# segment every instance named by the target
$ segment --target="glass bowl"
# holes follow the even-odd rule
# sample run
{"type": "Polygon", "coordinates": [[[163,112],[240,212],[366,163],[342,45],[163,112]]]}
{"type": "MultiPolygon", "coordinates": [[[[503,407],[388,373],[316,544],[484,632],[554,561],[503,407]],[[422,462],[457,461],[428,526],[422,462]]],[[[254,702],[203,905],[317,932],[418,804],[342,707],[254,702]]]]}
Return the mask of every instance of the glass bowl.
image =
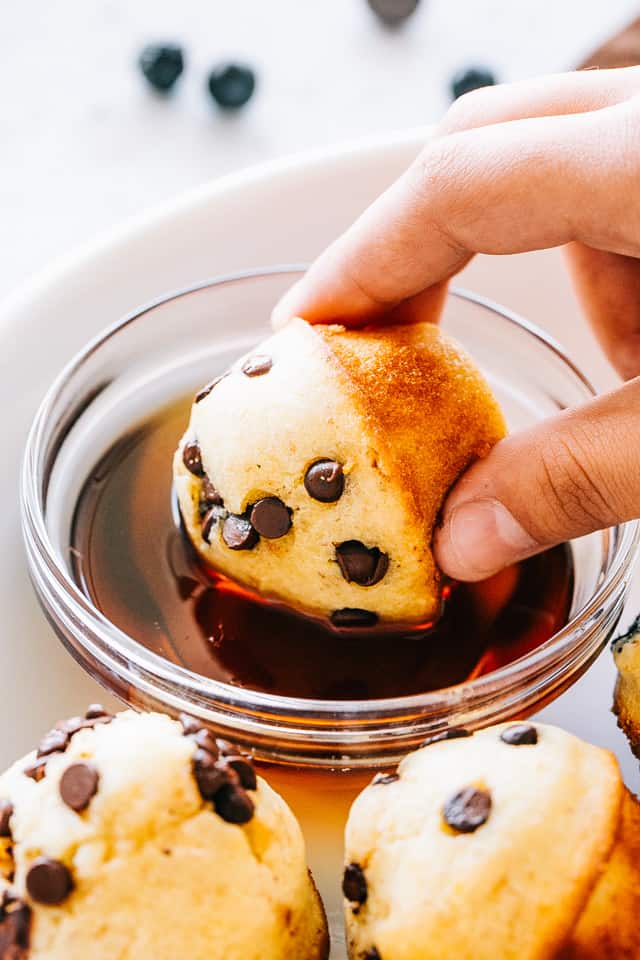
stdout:
{"type": "MultiPolygon", "coordinates": [[[[334,960],[346,959],[340,887],[343,830],[350,803],[376,768],[392,764],[426,738],[451,726],[476,727],[527,715],[553,699],[579,678],[605,645],[620,617],[638,541],[638,523],[629,523],[571,543],[574,577],[569,623],[533,653],[478,679],[427,694],[372,701],[306,700],[250,691],[200,676],[155,654],[109,622],[78,587],[73,574],[71,531],[77,499],[91,470],[117,439],[171,402],[200,387],[266,335],[270,307],[300,273],[296,268],[285,267],[225,277],[167,296],[132,313],[89,344],[62,372],[43,400],[28,439],[21,486],[22,519],[30,573],[44,613],[70,653],[103,685],[133,707],[194,714],[219,732],[251,749],[272,783],[292,805],[304,830],[310,863],[328,914],[334,960]]],[[[472,293],[456,290],[449,295],[442,325],[467,347],[483,369],[502,406],[512,431],[590,398],[594,389],[550,337],[524,320],[472,293]]]]}
{"type": "MultiPolygon", "coordinates": [[[[168,403],[203,384],[268,332],[266,324],[272,304],[298,276],[298,269],[285,267],[213,280],[160,299],[132,313],[89,344],[62,372],[43,400],[28,439],[22,479],[21,506],[30,573],[44,611],[67,648],[90,673],[122,699],[139,707],[188,712],[250,747],[263,760],[319,767],[372,767],[392,763],[418,743],[450,725],[476,727],[531,713],[575,681],[603,648],[620,616],[638,538],[638,524],[629,523],[573,541],[574,584],[569,623],[548,641],[523,658],[477,679],[426,694],[371,701],[305,700],[252,691],[200,676],[151,652],[107,620],[78,587],[72,573],[70,541],[74,508],[88,472],[118,437],[168,403]]],[[[482,368],[498,398],[512,430],[590,398],[594,389],[556,343],[528,322],[472,293],[456,289],[450,295],[441,324],[467,347],[482,368]]]]}

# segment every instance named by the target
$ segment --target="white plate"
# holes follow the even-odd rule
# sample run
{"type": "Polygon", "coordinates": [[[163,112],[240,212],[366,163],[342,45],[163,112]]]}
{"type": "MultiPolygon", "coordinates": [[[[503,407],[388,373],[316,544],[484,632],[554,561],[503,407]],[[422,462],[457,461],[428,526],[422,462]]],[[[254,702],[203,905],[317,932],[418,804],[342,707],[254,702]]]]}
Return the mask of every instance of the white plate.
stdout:
{"type": "MultiPolygon", "coordinates": [[[[423,130],[409,132],[391,142],[368,142],[280,162],[225,178],[140,221],[136,221],[77,256],[59,264],[17,294],[0,309],[1,402],[3,411],[4,469],[0,477],[0,502],[5,505],[0,518],[0,609],[2,613],[0,728],[6,732],[0,743],[0,767],[31,747],[54,720],[79,712],[87,702],[106,696],[65,653],[40,613],[27,578],[19,526],[17,490],[19,465],[26,433],[38,401],[57,370],[89,337],[133,307],[162,293],[233,269],[309,260],[412,160],[427,132],[423,130]]],[[[612,376],[581,321],[557,252],[509,258],[480,258],[467,269],[463,284],[514,308],[551,331],[599,385],[612,382],[612,376]]],[[[638,787],[637,766],[610,712],[614,673],[610,654],[605,651],[586,676],[544,712],[545,719],[562,725],[595,742],[616,750],[629,785],[638,787]]],[[[625,618],[629,619],[639,599],[637,584],[625,618]]]]}
{"type": "Polygon", "coordinates": [[[65,653],[40,613],[27,577],[18,516],[18,474],[25,438],[38,402],[57,371],[90,337],[133,307],[167,291],[238,268],[308,260],[359,212],[414,156],[425,134],[413,132],[394,143],[370,143],[283,161],[224,178],[104,238],[94,246],[53,266],[0,307],[0,396],[5,463],[0,475],[0,502],[6,505],[0,516],[0,608],[2,612],[0,728],[12,733],[0,739],[0,768],[31,746],[56,718],[76,713],[90,700],[104,695],[65,653]]]}

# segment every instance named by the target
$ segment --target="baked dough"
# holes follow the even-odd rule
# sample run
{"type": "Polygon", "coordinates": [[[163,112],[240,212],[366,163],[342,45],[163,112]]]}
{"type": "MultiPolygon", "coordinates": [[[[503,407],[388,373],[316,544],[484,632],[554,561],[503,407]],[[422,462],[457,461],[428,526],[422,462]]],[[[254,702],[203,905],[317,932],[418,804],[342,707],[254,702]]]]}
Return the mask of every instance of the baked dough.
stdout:
{"type": "Polygon", "coordinates": [[[614,697],[614,711],[617,715],[619,724],[629,740],[633,752],[640,757],[640,616],[638,616],[625,633],[619,636],[613,641],[612,648],[618,673],[614,697]]]}
{"type": "Polygon", "coordinates": [[[446,492],[471,461],[486,454],[505,433],[504,419],[486,381],[466,352],[433,324],[388,326],[348,332],[341,326],[310,326],[299,318],[237,362],[227,374],[202,390],[193,404],[189,426],[173,460],[175,485],[186,530],[197,551],[208,564],[258,593],[321,618],[330,618],[336,627],[368,627],[380,622],[427,623],[439,614],[441,579],[431,551],[432,530],[446,492]]]}
{"type": "Polygon", "coordinates": [[[433,742],[404,759],[395,775],[379,776],[353,803],[346,830],[345,911],[351,958],[374,960],[527,960],[598,960],[640,957],[640,932],[636,923],[640,901],[640,817],[637,803],[622,784],[614,756],[555,727],[526,723],[495,726],[471,736],[433,742]]]}
{"type": "Polygon", "coordinates": [[[325,960],[328,954],[327,931],[322,905],[307,871],[304,842],[297,821],[283,800],[259,777],[256,781],[250,761],[187,719],[184,726],[162,715],[125,712],[113,719],[95,709],[92,718],[75,718],[46,736],[39,751],[18,762],[0,778],[0,956],[14,960],[177,960],[291,960],[325,960]]]}

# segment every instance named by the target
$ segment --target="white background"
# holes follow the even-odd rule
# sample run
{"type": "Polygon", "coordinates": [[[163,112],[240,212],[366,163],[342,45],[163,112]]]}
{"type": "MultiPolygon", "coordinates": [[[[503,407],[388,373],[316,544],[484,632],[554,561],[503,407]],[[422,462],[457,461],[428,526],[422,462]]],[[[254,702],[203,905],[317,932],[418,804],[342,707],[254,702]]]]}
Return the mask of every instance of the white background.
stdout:
{"type": "Polygon", "coordinates": [[[0,297],[49,261],[122,220],[214,176],[288,152],[437,119],[447,106],[449,77],[458,67],[475,62],[489,65],[504,81],[571,67],[639,11],[632,0],[422,0],[417,13],[398,31],[382,29],[363,0],[22,0],[6,1],[0,20],[0,297]],[[220,115],[203,90],[208,66],[228,57],[244,60],[258,69],[260,85],[254,101],[237,116],[220,115]],[[190,62],[176,95],[164,100],[147,91],[133,64],[142,44],[157,39],[183,41],[190,62]]]}
{"type": "MultiPolygon", "coordinates": [[[[487,63],[503,80],[572,67],[636,13],[636,2],[624,0],[423,0],[418,15],[396,34],[383,31],[360,0],[122,0],[5,0],[0,30],[0,297],[51,259],[74,246],[88,252],[60,272],[51,274],[0,308],[0,430],[6,462],[0,476],[0,607],[2,614],[0,726],[11,733],[0,742],[0,767],[33,744],[52,722],[102,695],[52,636],[27,581],[19,535],[16,496],[18,466],[26,431],[39,397],[64,360],[96,330],[149,297],[218,271],[270,260],[255,254],[267,248],[275,259],[305,259],[387,179],[386,165],[371,151],[366,167],[351,156],[332,177],[329,160],[311,188],[308,166],[275,183],[282,215],[271,227],[280,207],[261,185],[225,199],[205,189],[193,200],[89,253],[92,236],[211,177],[287,152],[432,121],[446,108],[448,80],[455,69],[470,62],[487,63]],[[260,70],[260,87],[254,102],[236,118],[219,115],[202,92],[207,65],[223,56],[241,57],[260,70]],[[132,64],[142,43],[154,38],[184,40],[191,62],[177,95],[164,103],[147,92],[132,64]]],[[[588,372],[607,372],[579,317],[557,254],[533,254],[529,258],[483,258],[472,263],[464,282],[550,327],[588,372]]],[[[614,664],[606,652],[578,684],[549,708],[548,718],[598,743],[615,747],[630,786],[637,788],[637,766],[610,712],[614,664]]],[[[321,828],[313,835],[321,856],[325,843],[321,828]]],[[[637,610],[637,591],[629,608],[637,610]]]]}

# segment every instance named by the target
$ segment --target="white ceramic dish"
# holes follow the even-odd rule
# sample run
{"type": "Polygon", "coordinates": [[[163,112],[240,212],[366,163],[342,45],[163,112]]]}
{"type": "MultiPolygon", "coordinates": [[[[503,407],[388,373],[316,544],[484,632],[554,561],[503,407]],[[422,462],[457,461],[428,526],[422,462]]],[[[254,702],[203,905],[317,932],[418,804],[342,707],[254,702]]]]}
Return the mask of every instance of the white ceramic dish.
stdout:
{"type": "MultiPolygon", "coordinates": [[[[27,430],[40,397],[59,368],[85,341],[126,311],[164,291],[185,286],[201,278],[253,266],[309,260],[407,165],[418,151],[427,131],[413,131],[388,142],[371,142],[273,164],[224,179],[108,237],[92,249],[58,264],[0,308],[1,383],[5,469],[0,477],[0,492],[5,509],[0,520],[0,608],[4,613],[0,665],[3,680],[0,715],[6,735],[0,744],[0,767],[33,744],[40,734],[59,717],[78,712],[84,704],[104,695],[62,649],[38,609],[27,578],[19,528],[17,490],[20,459],[27,430]]],[[[581,322],[557,253],[503,259],[482,257],[467,270],[463,283],[517,310],[554,333],[597,384],[604,385],[611,376],[581,322]]],[[[545,711],[545,720],[559,723],[585,737],[615,750],[631,788],[638,788],[637,766],[610,712],[614,672],[610,656],[606,651],[583,679],[545,711]]],[[[631,593],[629,617],[640,600],[638,586],[631,593]]]]}
{"type": "Polygon", "coordinates": [[[308,260],[359,212],[415,155],[425,132],[412,132],[391,143],[371,143],[283,161],[227,177],[109,235],[94,246],[56,264],[0,306],[0,390],[5,469],[0,473],[0,492],[6,507],[0,518],[0,608],[3,612],[0,675],[5,679],[0,700],[0,719],[13,735],[0,741],[0,767],[28,748],[53,719],[73,712],[98,694],[97,688],[60,648],[39,611],[27,577],[19,528],[18,505],[19,466],[29,424],[49,383],[64,363],[93,335],[138,304],[154,299],[160,292],[183,287],[203,278],[251,266],[308,260]]]}

